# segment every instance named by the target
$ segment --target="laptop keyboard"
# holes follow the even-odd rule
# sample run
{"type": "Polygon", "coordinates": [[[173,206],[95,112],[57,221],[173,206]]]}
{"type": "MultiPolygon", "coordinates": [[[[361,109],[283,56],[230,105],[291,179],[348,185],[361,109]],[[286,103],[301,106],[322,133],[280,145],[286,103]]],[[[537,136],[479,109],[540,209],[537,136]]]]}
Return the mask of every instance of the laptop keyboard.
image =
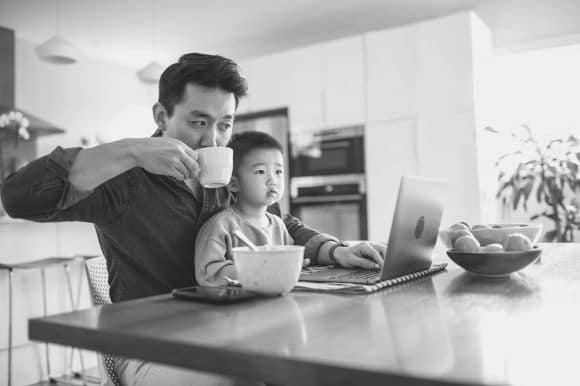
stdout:
{"type": "Polygon", "coordinates": [[[373,269],[371,270],[358,270],[340,274],[331,277],[330,280],[350,280],[354,279],[359,280],[375,280],[380,277],[381,269],[373,269]]]}

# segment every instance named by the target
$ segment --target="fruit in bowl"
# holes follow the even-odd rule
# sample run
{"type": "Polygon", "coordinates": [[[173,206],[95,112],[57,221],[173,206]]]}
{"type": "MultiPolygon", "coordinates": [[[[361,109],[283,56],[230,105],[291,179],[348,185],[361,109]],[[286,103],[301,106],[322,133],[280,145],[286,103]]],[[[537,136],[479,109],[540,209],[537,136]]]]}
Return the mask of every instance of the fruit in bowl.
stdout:
{"type": "MultiPolygon", "coordinates": [[[[439,237],[446,246],[451,249],[455,249],[455,244],[458,239],[464,236],[471,236],[479,242],[479,246],[483,248],[491,244],[501,244],[505,250],[530,250],[538,240],[541,234],[542,228],[542,224],[481,224],[470,226],[464,222],[454,224],[446,229],[441,229],[439,233],[439,237]],[[507,246],[508,237],[518,233],[519,236],[512,237],[507,246]]],[[[491,250],[498,251],[497,246],[490,247],[491,250]]]]}
{"type": "Polygon", "coordinates": [[[538,245],[534,246],[534,242],[538,239],[541,232],[541,226],[537,225],[511,224],[496,224],[468,226],[466,231],[462,226],[463,222],[459,225],[455,224],[440,233],[441,239],[447,242],[451,249],[446,254],[458,265],[468,271],[479,275],[491,277],[505,277],[526,267],[536,261],[540,256],[542,251],[538,245]],[[457,238],[453,238],[458,232],[466,232],[457,238]]]}
{"type": "Polygon", "coordinates": [[[504,245],[508,237],[509,236],[516,233],[524,236],[530,241],[530,245],[527,249],[532,245],[538,242],[542,229],[542,224],[488,224],[489,228],[476,228],[476,225],[471,229],[471,233],[480,243],[483,246],[490,244],[497,243],[504,245]]]}

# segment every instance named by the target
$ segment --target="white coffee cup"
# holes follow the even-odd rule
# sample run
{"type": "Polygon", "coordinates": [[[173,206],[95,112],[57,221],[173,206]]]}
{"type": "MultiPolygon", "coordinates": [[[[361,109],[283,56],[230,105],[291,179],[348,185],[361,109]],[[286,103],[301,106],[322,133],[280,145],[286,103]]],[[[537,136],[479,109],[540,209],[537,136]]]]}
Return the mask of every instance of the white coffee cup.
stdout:
{"type": "Polygon", "coordinates": [[[221,147],[207,147],[198,149],[198,161],[200,168],[199,180],[202,186],[206,188],[218,188],[226,186],[230,181],[233,169],[233,150],[228,147],[221,147]]]}

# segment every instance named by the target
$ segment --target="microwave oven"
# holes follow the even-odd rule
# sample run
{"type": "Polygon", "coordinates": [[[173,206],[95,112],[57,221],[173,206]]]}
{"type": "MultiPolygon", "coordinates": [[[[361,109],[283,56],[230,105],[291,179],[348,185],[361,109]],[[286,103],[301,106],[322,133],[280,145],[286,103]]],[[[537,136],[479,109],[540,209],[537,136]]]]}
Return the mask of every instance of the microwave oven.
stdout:
{"type": "Polygon", "coordinates": [[[290,172],[292,177],[322,176],[327,175],[350,174],[364,174],[364,128],[362,125],[333,129],[329,129],[316,132],[312,134],[307,145],[300,145],[293,143],[290,172]]]}

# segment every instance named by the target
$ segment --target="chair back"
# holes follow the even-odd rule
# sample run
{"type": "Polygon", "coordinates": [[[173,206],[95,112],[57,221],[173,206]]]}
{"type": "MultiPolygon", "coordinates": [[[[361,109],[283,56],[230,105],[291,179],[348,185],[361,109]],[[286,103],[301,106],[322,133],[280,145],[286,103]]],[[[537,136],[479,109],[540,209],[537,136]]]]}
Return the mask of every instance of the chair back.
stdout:
{"type": "Polygon", "coordinates": [[[106,262],[105,258],[103,256],[99,256],[86,261],[85,267],[88,279],[92,299],[94,305],[110,304],[111,302],[109,291],[108,274],[106,262]]]}
{"type": "MultiPolygon", "coordinates": [[[[89,287],[93,304],[96,305],[110,304],[111,302],[109,291],[108,272],[105,257],[99,256],[85,261],[85,268],[88,279],[89,287]]],[[[115,361],[114,357],[108,354],[99,355],[99,373],[106,373],[107,377],[101,383],[101,385],[110,386],[110,385],[119,386],[122,385],[115,369],[115,361]]]]}

